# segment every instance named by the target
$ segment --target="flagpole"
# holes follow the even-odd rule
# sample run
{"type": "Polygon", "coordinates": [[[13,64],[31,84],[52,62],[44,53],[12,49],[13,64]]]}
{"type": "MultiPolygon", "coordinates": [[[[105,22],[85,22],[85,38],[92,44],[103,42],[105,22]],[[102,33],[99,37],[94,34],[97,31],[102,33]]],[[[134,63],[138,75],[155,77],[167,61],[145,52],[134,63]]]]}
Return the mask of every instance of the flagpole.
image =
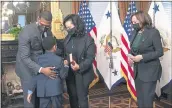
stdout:
{"type": "MultiPolygon", "coordinates": [[[[153,25],[155,28],[155,9],[153,12],[153,25]]],[[[154,3],[154,8],[155,6],[155,1],[153,1],[154,3]]]]}
{"type": "MultiPolygon", "coordinates": [[[[130,11],[131,15],[133,15],[133,11],[132,4],[134,1],[131,1],[131,6],[129,3],[129,5],[131,9],[130,11]]],[[[132,35],[132,27],[129,28],[131,29],[130,32],[132,35]]]]}
{"type": "MultiPolygon", "coordinates": [[[[132,4],[133,3],[135,2],[131,2],[131,6],[129,3],[131,9],[130,13],[132,14],[130,15],[133,15],[133,11],[132,4]]],[[[132,95],[129,99],[129,108],[131,108],[131,107],[132,95]]],[[[132,33],[132,26],[131,29],[130,33],[132,33]]]]}
{"type": "MultiPolygon", "coordinates": [[[[110,13],[111,13],[111,17],[110,17],[110,42],[112,44],[112,1],[110,1],[110,13]]],[[[113,58],[112,58],[112,51],[110,52],[110,63],[109,63],[109,68],[110,68],[110,84],[109,85],[111,86],[111,72],[112,72],[112,68],[113,68],[113,58]]],[[[109,91],[109,108],[111,108],[111,96],[110,95],[111,95],[111,87],[109,91]]],[[[113,50],[113,49],[112,49],[113,50]]]]}

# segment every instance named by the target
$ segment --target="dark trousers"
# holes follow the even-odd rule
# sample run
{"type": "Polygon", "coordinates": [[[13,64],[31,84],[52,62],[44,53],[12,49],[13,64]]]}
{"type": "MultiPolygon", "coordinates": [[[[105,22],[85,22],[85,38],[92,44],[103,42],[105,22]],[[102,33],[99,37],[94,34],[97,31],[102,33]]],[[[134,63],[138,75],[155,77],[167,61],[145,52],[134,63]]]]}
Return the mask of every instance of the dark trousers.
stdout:
{"type": "Polygon", "coordinates": [[[40,108],[62,108],[62,102],[63,104],[62,99],[62,95],[56,95],[58,96],[48,97],[40,97],[40,108]]]}
{"type": "MultiPolygon", "coordinates": [[[[21,80],[21,85],[23,90],[24,100],[24,108],[39,108],[39,99],[40,98],[36,97],[36,92],[33,92],[31,100],[31,103],[29,103],[27,102],[28,88],[30,84],[30,81],[21,80]]],[[[35,89],[35,91],[36,91],[36,90],[35,89]]]]}
{"type": "Polygon", "coordinates": [[[135,84],[137,93],[137,103],[139,108],[153,108],[153,103],[155,94],[156,82],[158,81],[145,82],[141,81],[138,76],[137,76],[135,80],[135,84]]]}
{"type": "Polygon", "coordinates": [[[70,104],[71,108],[87,108],[89,107],[88,102],[88,93],[89,85],[84,85],[82,76],[78,74],[75,74],[75,75],[71,73],[69,73],[67,80],[66,78],[67,89],[69,96],[70,104]]]}

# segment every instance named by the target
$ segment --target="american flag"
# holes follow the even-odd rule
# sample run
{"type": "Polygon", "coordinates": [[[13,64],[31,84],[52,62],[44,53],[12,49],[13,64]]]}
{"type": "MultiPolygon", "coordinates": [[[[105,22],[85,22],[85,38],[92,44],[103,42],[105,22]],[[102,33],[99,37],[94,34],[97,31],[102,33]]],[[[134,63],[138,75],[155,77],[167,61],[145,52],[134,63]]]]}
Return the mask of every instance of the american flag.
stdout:
{"type": "Polygon", "coordinates": [[[126,18],[124,22],[124,25],[123,26],[125,30],[126,34],[126,35],[121,36],[122,45],[121,52],[122,59],[121,62],[121,67],[122,73],[127,83],[127,87],[132,97],[136,100],[137,100],[135,85],[134,80],[134,74],[133,70],[131,66],[130,67],[128,63],[128,59],[127,55],[129,52],[130,48],[130,44],[129,39],[131,39],[131,35],[132,35],[131,33],[133,29],[131,23],[131,15],[136,12],[137,12],[135,2],[130,2],[126,18]]]}
{"type": "MultiPolygon", "coordinates": [[[[97,30],[95,22],[94,23],[93,18],[89,9],[87,5],[86,1],[82,1],[80,4],[80,8],[78,14],[83,20],[85,23],[86,29],[86,33],[88,33],[88,35],[92,37],[96,43],[97,37],[97,30]]],[[[90,85],[91,88],[95,83],[97,83],[99,79],[97,72],[97,62],[98,61],[94,60],[93,65],[95,75],[95,79],[94,80],[90,85]]]]}
{"type": "Polygon", "coordinates": [[[123,26],[128,36],[129,40],[131,39],[131,32],[134,30],[131,23],[131,15],[136,12],[137,12],[137,11],[136,7],[135,2],[130,2],[129,7],[127,13],[127,15],[125,19],[124,24],[123,26]]]}

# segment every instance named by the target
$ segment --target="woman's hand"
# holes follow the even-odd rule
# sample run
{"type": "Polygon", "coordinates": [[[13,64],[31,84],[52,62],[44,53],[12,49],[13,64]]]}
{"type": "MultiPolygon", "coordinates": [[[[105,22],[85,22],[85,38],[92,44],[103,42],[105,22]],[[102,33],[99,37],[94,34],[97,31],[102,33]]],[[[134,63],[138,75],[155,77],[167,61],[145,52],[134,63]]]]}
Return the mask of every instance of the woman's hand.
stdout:
{"type": "Polygon", "coordinates": [[[133,60],[128,57],[128,62],[130,66],[132,66],[134,62],[133,60]]]}
{"type": "Polygon", "coordinates": [[[77,65],[76,61],[73,60],[71,66],[73,70],[74,71],[78,71],[80,69],[78,63],[77,65]]]}
{"type": "Polygon", "coordinates": [[[135,62],[141,62],[139,61],[143,59],[142,55],[136,55],[138,56],[133,56],[129,58],[135,62]]]}

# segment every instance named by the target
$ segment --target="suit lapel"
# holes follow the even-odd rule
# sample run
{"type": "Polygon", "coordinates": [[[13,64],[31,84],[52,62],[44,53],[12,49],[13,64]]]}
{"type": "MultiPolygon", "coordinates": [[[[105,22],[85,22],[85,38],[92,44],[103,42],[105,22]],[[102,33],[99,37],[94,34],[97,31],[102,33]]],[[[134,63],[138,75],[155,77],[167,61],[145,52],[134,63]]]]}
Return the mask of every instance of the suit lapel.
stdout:
{"type": "Polygon", "coordinates": [[[66,46],[69,41],[71,37],[70,35],[67,35],[64,41],[64,46],[66,46]]]}
{"type": "Polygon", "coordinates": [[[134,40],[137,34],[137,31],[133,31],[133,35],[130,42],[130,46],[132,46],[134,40]]]}
{"type": "Polygon", "coordinates": [[[39,35],[37,35],[39,40],[41,40],[42,43],[42,37],[40,32],[36,23],[35,22],[34,27],[37,33],[35,33],[39,35]]]}

